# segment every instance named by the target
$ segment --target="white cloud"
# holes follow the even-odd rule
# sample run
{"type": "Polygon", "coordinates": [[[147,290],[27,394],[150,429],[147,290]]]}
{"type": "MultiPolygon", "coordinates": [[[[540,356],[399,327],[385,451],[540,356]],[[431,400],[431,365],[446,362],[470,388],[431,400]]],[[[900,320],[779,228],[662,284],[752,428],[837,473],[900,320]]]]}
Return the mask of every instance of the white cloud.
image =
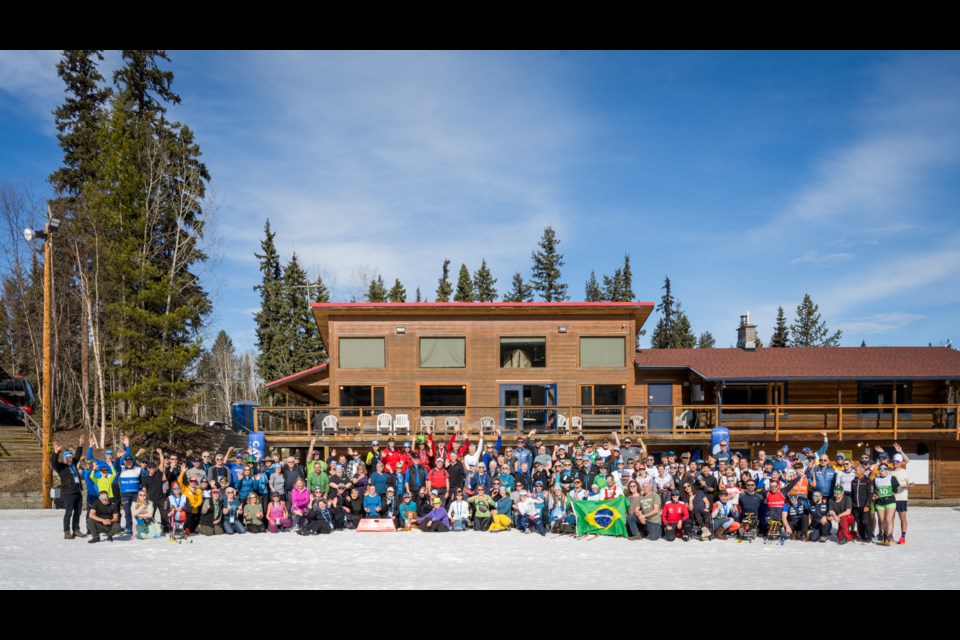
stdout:
{"type": "MultiPolygon", "coordinates": [[[[444,257],[452,259],[454,275],[462,260],[474,271],[485,257],[504,288],[513,270],[525,270],[544,225],[554,225],[568,250],[577,243],[564,193],[566,173],[577,159],[577,149],[587,128],[553,78],[557,73],[548,62],[532,70],[524,57],[441,54],[276,54],[250,61],[257,94],[269,97],[259,110],[261,117],[245,125],[243,142],[218,158],[220,191],[232,193],[230,207],[239,211],[241,223],[223,230],[225,240],[255,248],[262,233],[262,219],[270,217],[285,257],[295,250],[306,264],[324,263],[345,283],[354,264],[374,264],[387,281],[399,276],[412,294],[418,283],[431,299],[444,257]]],[[[253,252],[238,251],[240,259],[249,262],[253,252]]]]}
{"type": "Polygon", "coordinates": [[[850,261],[855,257],[855,254],[849,253],[835,253],[822,255],[815,250],[810,250],[805,254],[792,260],[791,264],[826,264],[850,261]]]}
{"type": "Polygon", "coordinates": [[[886,313],[840,321],[837,328],[842,329],[845,334],[864,334],[883,333],[902,330],[910,324],[927,318],[923,315],[912,313],[886,313]]]}
{"type": "Polygon", "coordinates": [[[28,103],[35,108],[45,110],[45,115],[49,115],[49,111],[56,103],[62,93],[62,86],[56,74],[56,64],[59,58],[59,51],[8,51],[0,51],[0,91],[7,93],[17,99],[28,103]]]}

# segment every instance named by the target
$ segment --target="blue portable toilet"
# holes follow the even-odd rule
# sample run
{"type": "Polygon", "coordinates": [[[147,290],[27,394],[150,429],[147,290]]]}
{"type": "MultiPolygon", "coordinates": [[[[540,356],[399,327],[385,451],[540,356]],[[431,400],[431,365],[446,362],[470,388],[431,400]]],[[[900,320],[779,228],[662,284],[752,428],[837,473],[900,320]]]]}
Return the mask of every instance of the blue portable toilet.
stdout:
{"type": "Polygon", "coordinates": [[[241,401],[233,403],[231,412],[232,418],[232,427],[238,432],[252,432],[254,429],[254,409],[259,407],[259,403],[251,401],[241,401]]]}

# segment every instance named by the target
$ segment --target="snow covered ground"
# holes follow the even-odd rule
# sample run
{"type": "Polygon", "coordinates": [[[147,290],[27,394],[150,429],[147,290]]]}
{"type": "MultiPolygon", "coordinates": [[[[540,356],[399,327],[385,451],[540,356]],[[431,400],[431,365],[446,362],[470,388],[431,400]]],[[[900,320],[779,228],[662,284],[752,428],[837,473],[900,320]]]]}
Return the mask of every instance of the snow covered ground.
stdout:
{"type": "Polygon", "coordinates": [[[169,544],[167,540],[102,542],[95,545],[62,539],[62,511],[0,511],[0,588],[195,588],[206,579],[243,586],[245,578],[283,588],[417,588],[538,589],[582,586],[622,588],[768,588],[772,577],[781,588],[862,588],[881,584],[886,588],[960,588],[960,559],[955,548],[960,539],[960,508],[911,508],[909,545],[891,547],[787,542],[785,546],[723,542],[635,542],[601,537],[590,541],[516,533],[385,534],[346,532],[304,538],[291,533],[193,538],[193,544],[169,544]]]}

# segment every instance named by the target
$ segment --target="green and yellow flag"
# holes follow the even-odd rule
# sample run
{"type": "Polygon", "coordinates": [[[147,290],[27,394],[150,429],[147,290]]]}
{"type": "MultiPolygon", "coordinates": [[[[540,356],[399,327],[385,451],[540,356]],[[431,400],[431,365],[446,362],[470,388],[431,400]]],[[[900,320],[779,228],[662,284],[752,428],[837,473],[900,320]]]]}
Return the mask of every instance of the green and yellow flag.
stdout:
{"type": "Polygon", "coordinates": [[[581,500],[572,502],[577,521],[577,535],[583,535],[592,534],[627,537],[626,518],[628,507],[628,500],[622,496],[612,500],[598,501],[581,500]]]}

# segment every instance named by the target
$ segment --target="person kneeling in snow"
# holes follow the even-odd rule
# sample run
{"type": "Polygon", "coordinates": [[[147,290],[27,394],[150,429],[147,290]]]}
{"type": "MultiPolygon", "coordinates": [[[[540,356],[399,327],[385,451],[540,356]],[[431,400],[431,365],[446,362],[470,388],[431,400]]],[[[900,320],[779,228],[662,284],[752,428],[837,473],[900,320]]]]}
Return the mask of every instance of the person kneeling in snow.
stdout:
{"type": "Polygon", "coordinates": [[[100,534],[106,534],[108,541],[112,542],[115,535],[119,535],[122,530],[119,523],[119,506],[111,500],[107,491],[103,490],[99,492],[98,501],[89,512],[87,522],[88,532],[94,534],[89,543],[96,543],[100,541],[100,534]]]}
{"type": "Polygon", "coordinates": [[[442,505],[442,500],[438,497],[433,497],[433,508],[428,514],[416,520],[420,530],[426,532],[449,532],[451,527],[447,512],[442,505]]]}
{"type": "Polygon", "coordinates": [[[537,529],[538,533],[542,536],[546,535],[545,527],[541,518],[540,509],[524,488],[519,492],[520,499],[514,506],[519,515],[519,520],[520,528],[525,532],[529,532],[532,526],[537,529]]]}
{"type": "Polygon", "coordinates": [[[719,494],[720,500],[714,504],[712,509],[713,529],[714,536],[720,540],[725,540],[727,534],[733,534],[740,528],[740,524],[736,521],[737,507],[730,501],[728,492],[724,491],[719,494]]]}

